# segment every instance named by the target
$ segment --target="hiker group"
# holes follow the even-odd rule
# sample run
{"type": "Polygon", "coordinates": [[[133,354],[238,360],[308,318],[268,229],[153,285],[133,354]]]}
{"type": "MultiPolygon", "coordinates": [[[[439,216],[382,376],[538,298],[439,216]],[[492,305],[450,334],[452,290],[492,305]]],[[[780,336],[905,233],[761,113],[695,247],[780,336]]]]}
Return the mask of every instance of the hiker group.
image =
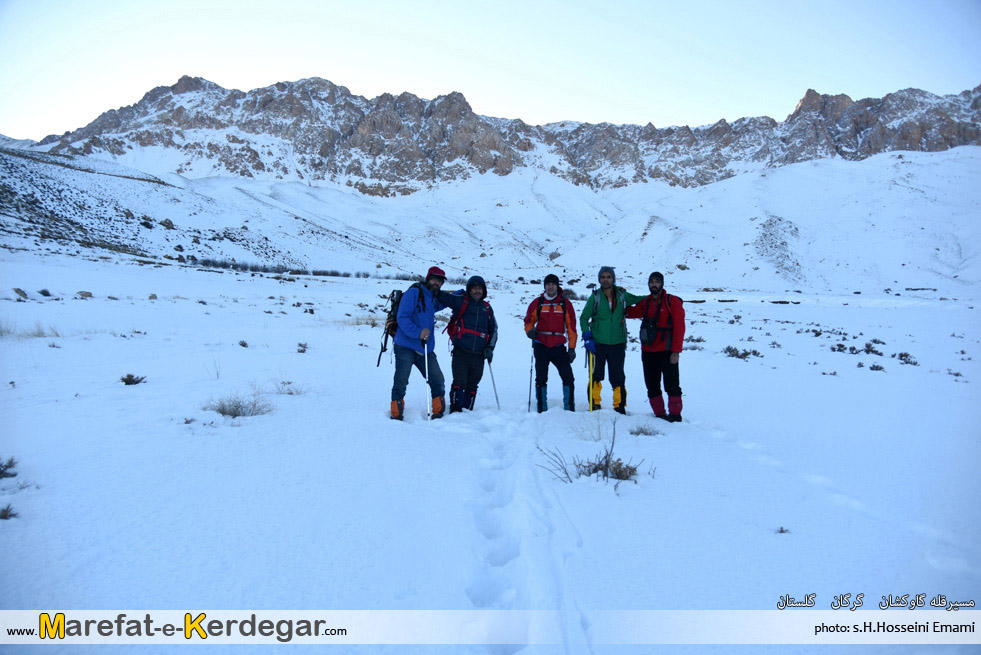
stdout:
{"type": "MultiPolygon", "coordinates": [[[[659,272],[651,273],[648,280],[649,295],[637,296],[617,286],[614,268],[603,266],[598,273],[599,287],[588,297],[579,316],[582,344],[587,353],[588,382],[587,397],[590,411],[601,409],[603,381],[608,373],[612,394],[612,409],[625,415],[627,394],[624,368],[628,338],[627,319],[639,319],[642,362],[649,403],[655,416],[671,422],[681,421],[682,401],[679,373],[679,359],[685,335],[685,313],[682,300],[664,290],[664,276],[659,272]],[[668,396],[667,407],[662,396],[662,381],[668,396]]],[[[469,278],[465,288],[451,293],[441,290],[447,279],[443,270],[433,265],[422,283],[415,284],[402,294],[392,293],[393,307],[382,348],[384,352],[388,334],[394,337],[395,372],[391,398],[391,419],[404,419],[404,397],[413,365],[421,372],[431,389],[430,418],[437,419],[445,416],[445,380],[434,351],[435,313],[450,308],[453,313],[446,330],[452,345],[452,376],[449,413],[473,409],[485,362],[492,363],[499,327],[487,298],[487,287],[480,275],[469,278]]],[[[575,412],[575,378],[572,367],[579,339],[573,303],[565,297],[558,277],[551,273],[544,278],[544,291],[529,304],[524,320],[524,332],[532,342],[532,361],[534,369],[534,399],[538,413],[548,410],[547,385],[550,364],[555,366],[562,383],[563,409],[575,412]]]]}

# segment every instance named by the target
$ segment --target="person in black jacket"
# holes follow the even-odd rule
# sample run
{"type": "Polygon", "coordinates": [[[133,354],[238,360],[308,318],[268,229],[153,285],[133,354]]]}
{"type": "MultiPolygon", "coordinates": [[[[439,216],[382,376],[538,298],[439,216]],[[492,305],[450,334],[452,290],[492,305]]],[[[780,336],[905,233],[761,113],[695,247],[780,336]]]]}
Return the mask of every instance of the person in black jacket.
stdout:
{"type": "Polygon", "coordinates": [[[453,346],[452,355],[452,369],[453,379],[450,392],[450,413],[460,412],[464,407],[473,411],[478,385],[483,375],[484,359],[491,363],[498,334],[497,325],[492,308],[486,300],[487,290],[484,280],[479,276],[472,276],[467,283],[465,291],[461,290],[452,293],[440,292],[439,299],[441,303],[453,309],[453,315],[447,328],[453,346]]]}

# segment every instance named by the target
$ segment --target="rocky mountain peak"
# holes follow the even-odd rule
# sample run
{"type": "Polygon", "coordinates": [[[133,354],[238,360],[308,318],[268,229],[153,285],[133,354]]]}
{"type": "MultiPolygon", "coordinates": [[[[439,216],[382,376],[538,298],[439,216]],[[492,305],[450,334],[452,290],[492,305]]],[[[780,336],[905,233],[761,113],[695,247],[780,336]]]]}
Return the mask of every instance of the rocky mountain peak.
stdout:
{"type": "Polygon", "coordinates": [[[963,145],[981,145],[981,86],[954,96],[938,96],[916,89],[900,90],[881,99],[867,98],[856,102],[846,95],[826,95],[809,88],[793,112],[781,124],[768,117],[742,118],[697,128],[579,123],[568,121],[533,127],[522,121],[479,116],[460,92],[452,92],[427,101],[408,92],[382,94],[370,100],[322,78],[308,78],[246,91],[228,90],[200,77],[183,76],[173,85],[154,88],[135,105],[105,112],[89,125],[60,136],[49,136],[37,146],[55,152],[126,159],[133,150],[152,145],[179,151],[181,164],[147,171],[154,174],[225,175],[279,179],[340,181],[377,194],[406,193],[437,183],[490,172],[505,176],[517,168],[530,167],[594,188],[661,180],[673,185],[696,186],[724,179],[744,171],[826,157],[860,159],[889,150],[940,150],[963,145]]]}
{"type": "Polygon", "coordinates": [[[808,113],[816,113],[826,120],[832,122],[837,122],[846,109],[853,104],[852,98],[844,94],[833,95],[820,94],[812,89],[808,89],[804,96],[798,104],[793,113],[788,117],[788,121],[793,121],[808,113]]]}
{"type": "Polygon", "coordinates": [[[177,83],[169,88],[174,95],[178,95],[195,91],[202,91],[215,90],[224,91],[217,85],[199,77],[193,77],[185,75],[180,78],[177,83]]]}

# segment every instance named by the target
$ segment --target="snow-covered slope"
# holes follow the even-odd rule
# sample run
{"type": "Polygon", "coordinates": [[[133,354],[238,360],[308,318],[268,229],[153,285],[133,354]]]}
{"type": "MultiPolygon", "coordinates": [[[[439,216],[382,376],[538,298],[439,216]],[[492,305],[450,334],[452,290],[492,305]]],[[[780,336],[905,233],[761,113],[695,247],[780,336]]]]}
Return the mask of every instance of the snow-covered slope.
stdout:
{"type": "Polygon", "coordinates": [[[13,148],[21,148],[26,149],[36,145],[38,143],[29,139],[16,139],[0,134],[0,147],[13,148]]]}
{"type": "Polygon", "coordinates": [[[942,296],[973,295],[981,278],[978,257],[981,227],[981,148],[968,146],[939,153],[889,153],[854,162],[829,158],[746,174],[692,189],[655,182],[599,192],[524,168],[504,177],[488,173],[409,195],[385,198],[364,195],[342,184],[264,181],[225,177],[187,178],[172,174],[156,176],[99,159],[0,148],[0,228],[4,247],[45,252],[81,252],[88,248],[124,252],[173,264],[222,259],[299,269],[331,269],[376,275],[415,274],[437,261],[455,276],[477,272],[498,280],[534,279],[553,267],[565,278],[592,278],[600,265],[611,264],[644,282],[650,270],[661,269],[677,288],[692,289],[711,287],[752,290],[882,291],[929,287],[942,296]]]}

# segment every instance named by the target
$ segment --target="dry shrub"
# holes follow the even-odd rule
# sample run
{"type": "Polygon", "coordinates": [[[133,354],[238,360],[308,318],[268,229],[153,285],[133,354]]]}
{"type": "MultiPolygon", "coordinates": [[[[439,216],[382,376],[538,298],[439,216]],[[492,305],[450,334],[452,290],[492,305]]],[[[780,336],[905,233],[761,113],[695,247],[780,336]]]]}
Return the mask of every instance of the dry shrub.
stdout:
{"type": "Polygon", "coordinates": [[[257,416],[269,413],[273,410],[271,405],[263,399],[262,394],[254,392],[250,397],[234,394],[211,400],[203,409],[207,411],[214,411],[224,416],[232,418],[257,416]]]}

